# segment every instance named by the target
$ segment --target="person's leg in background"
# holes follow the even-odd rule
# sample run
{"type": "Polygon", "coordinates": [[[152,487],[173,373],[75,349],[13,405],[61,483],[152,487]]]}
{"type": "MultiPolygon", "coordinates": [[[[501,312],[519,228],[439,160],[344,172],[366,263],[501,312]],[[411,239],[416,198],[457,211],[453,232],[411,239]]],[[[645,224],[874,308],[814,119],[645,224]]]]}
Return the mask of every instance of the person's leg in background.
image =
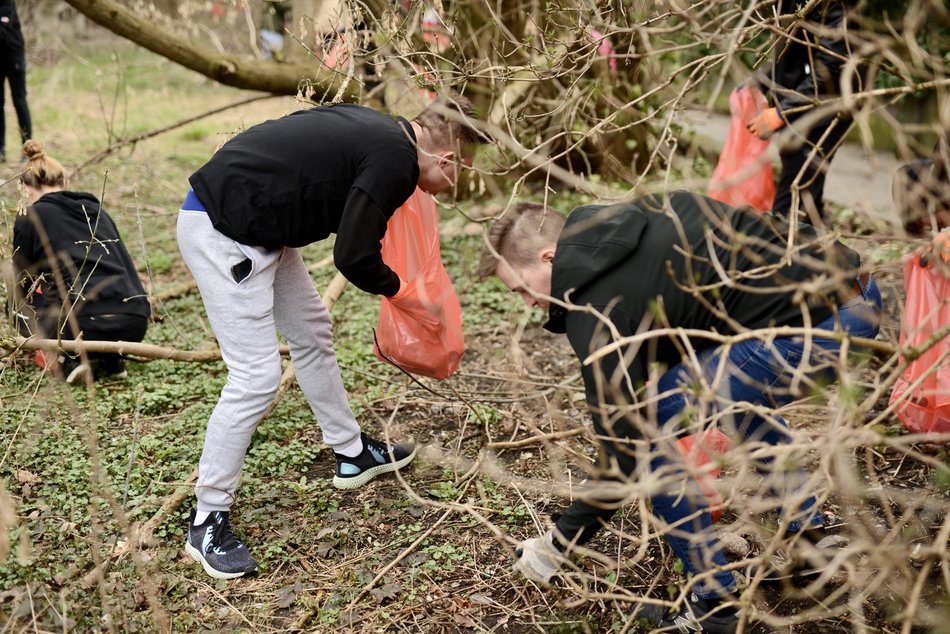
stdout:
{"type": "Polygon", "coordinates": [[[823,220],[825,215],[823,195],[826,174],[831,161],[851,123],[849,117],[839,116],[823,120],[813,125],[805,135],[797,129],[793,123],[780,151],[781,171],[772,208],[773,213],[788,218],[794,201],[793,190],[798,192],[798,211],[805,215],[806,222],[817,225],[817,220],[823,220]]]}
{"type": "Polygon", "coordinates": [[[229,511],[235,499],[245,456],[255,429],[278,389],[281,371],[276,325],[273,314],[273,283],[279,261],[279,250],[271,253],[242,246],[213,229],[206,212],[184,211],[179,213],[177,237],[183,257],[197,283],[211,325],[228,369],[228,379],[208,422],[196,486],[197,508],[190,523],[186,549],[212,577],[233,578],[255,571],[256,562],[244,546],[232,533],[229,526],[229,511]]]}
{"type": "Polygon", "coordinates": [[[5,102],[6,84],[11,80],[11,76],[14,71],[8,60],[2,59],[0,62],[0,164],[6,160],[5,139],[5,102]]]}
{"type": "Polygon", "coordinates": [[[27,98],[26,66],[25,51],[20,51],[14,67],[8,76],[13,104],[17,115],[20,133],[21,145],[27,140],[32,138],[32,123],[27,98]]]}

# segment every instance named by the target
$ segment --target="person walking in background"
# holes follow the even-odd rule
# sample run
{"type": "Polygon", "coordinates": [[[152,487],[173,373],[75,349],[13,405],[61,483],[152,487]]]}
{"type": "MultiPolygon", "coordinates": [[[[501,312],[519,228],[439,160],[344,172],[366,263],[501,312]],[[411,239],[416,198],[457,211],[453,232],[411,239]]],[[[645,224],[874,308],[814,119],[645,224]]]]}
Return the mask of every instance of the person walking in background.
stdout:
{"type": "Polygon", "coordinates": [[[24,143],[33,136],[31,119],[27,100],[25,46],[16,7],[15,0],[0,0],[0,161],[5,160],[5,136],[4,83],[9,83],[11,95],[18,120],[21,138],[19,143],[24,143]]]}
{"type": "Polygon", "coordinates": [[[378,475],[404,468],[415,456],[414,446],[388,446],[362,433],[349,404],[332,344],[331,321],[297,248],[335,236],[334,264],[349,281],[365,292],[408,301],[402,293],[406,284],[382,261],[381,244],[390,217],[418,187],[432,195],[454,188],[462,166],[471,164],[478,135],[469,124],[473,108],[467,100],[456,96],[439,98],[411,122],[350,103],[306,109],[252,127],[231,139],[189,179],[193,189],[187,193],[178,221],[177,236],[181,252],[196,281],[228,369],[228,380],[208,421],[196,488],[197,506],[190,520],[185,550],[214,578],[235,578],[256,571],[256,561],[230,528],[229,512],[236,495],[246,451],[259,421],[278,390],[281,374],[277,331],[287,338],[298,382],[336,458],[335,487],[357,489],[378,475]]]}
{"type": "MultiPolygon", "coordinates": [[[[575,209],[568,218],[540,205],[527,203],[509,211],[491,227],[477,272],[482,279],[495,275],[530,306],[548,309],[547,331],[565,333],[579,361],[615,340],[649,331],[651,324],[676,330],[713,332],[725,335],[780,326],[815,324],[816,329],[842,331],[854,336],[874,337],[878,331],[882,297],[874,280],[860,270],[859,254],[840,243],[825,239],[804,222],[798,226],[799,250],[786,262],[788,225],[770,215],[736,209],[701,195],[680,191],[612,205],[591,205],[575,209]],[[793,283],[809,289],[801,298],[788,289],[793,283]]],[[[685,603],[669,612],[642,607],[640,615],[671,631],[734,632],[740,620],[734,603],[737,587],[714,531],[705,497],[665,445],[708,424],[714,409],[722,414],[719,424],[735,441],[773,447],[792,443],[786,420],[773,409],[801,397],[805,387],[836,378],[840,340],[800,336],[750,338],[721,347],[711,340],[690,335],[688,344],[673,335],[630,344],[581,367],[587,401],[603,452],[597,479],[628,481],[663,473],[667,482],[651,497],[652,511],[666,525],[665,538],[695,582],[685,603]],[[707,385],[716,396],[713,403],[699,401],[697,385],[707,385]],[[726,415],[738,402],[755,405],[734,416],[726,415]],[[653,379],[656,398],[644,385],[653,379]]],[[[530,580],[546,583],[557,573],[566,552],[591,540],[624,500],[611,485],[595,485],[556,516],[554,529],[519,544],[516,568],[530,580]]],[[[788,533],[814,547],[799,550],[808,557],[838,544],[835,536],[827,535],[815,496],[802,488],[804,470],[772,464],[772,458],[762,458],[756,464],[768,477],[788,533]]]]}
{"type": "MultiPolygon", "coordinates": [[[[19,178],[27,193],[29,205],[26,215],[18,215],[14,223],[13,242],[13,259],[20,297],[15,308],[18,328],[22,335],[94,341],[141,341],[145,335],[151,310],[143,285],[115,224],[93,194],[67,190],[68,182],[62,164],[47,155],[39,142],[29,139],[22,148],[28,162],[19,178]]],[[[90,354],[95,376],[121,375],[124,371],[124,363],[118,354],[90,354]]],[[[89,370],[78,358],[63,356],[53,370],[71,384],[89,370]]]]}
{"type": "Polygon", "coordinates": [[[825,212],[823,194],[826,172],[835,153],[852,122],[850,115],[816,103],[840,95],[842,81],[857,85],[858,75],[843,77],[842,71],[855,47],[856,24],[848,15],[845,3],[840,0],[820,0],[816,4],[799,0],[777,0],[777,14],[793,21],[779,23],[783,33],[778,36],[772,58],[766,67],[750,80],[761,85],[773,105],[760,112],[747,122],[749,131],[763,139],[788,126],[790,130],[783,139],[780,151],[781,173],[772,208],[774,214],[788,217],[793,208],[804,214],[813,225],[824,219],[825,212]],[[792,18],[804,5],[814,5],[804,18],[792,18]]]}

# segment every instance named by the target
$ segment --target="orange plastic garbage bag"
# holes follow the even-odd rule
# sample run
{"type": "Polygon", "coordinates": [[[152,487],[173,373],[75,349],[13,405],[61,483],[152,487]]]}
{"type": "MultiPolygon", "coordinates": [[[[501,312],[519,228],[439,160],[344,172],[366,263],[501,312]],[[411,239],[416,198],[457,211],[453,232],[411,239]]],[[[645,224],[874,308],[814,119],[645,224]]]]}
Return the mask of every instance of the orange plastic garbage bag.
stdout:
{"type": "MultiPolygon", "coordinates": [[[[915,433],[950,433],[950,336],[946,336],[908,364],[895,384],[890,399],[894,412],[908,430],[915,433]]],[[[900,341],[901,348],[920,346],[926,342],[940,329],[950,323],[950,280],[934,267],[923,266],[918,255],[905,261],[904,272],[906,297],[900,341]]]]}
{"type": "Polygon", "coordinates": [[[767,154],[769,141],[760,139],[747,130],[746,125],[749,119],[768,106],[768,102],[760,90],[751,86],[743,86],[733,91],[730,97],[731,125],[717,165],[710,181],[707,195],[732,206],[750,206],[759,211],[771,210],[775,192],[771,162],[767,154]]]}
{"type": "Polygon", "coordinates": [[[374,350],[378,358],[395,364],[411,373],[439,379],[447,378],[457,369],[465,350],[460,302],[441,260],[437,211],[434,199],[419,188],[390,218],[382,244],[382,259],[406,282],[407,287],[398,299],[382,297],[374,350]]]}
{"type": "MultiPolygon", "coordinates": [[[[731,439],[719,430],[714,428],[698,433],[689,435],[678,439],[677,444],[678,448],[690,466],[697,469],[701,468],[725,454],[732,446],[731,439]]],[[[697,482],[701,490],[706,497],[708,508],[713,522],[718,522],[723,514],[723,500],[712,480],[720,475],[721,469],[714,466],[708,473],[697,476],[697,482]]]]}

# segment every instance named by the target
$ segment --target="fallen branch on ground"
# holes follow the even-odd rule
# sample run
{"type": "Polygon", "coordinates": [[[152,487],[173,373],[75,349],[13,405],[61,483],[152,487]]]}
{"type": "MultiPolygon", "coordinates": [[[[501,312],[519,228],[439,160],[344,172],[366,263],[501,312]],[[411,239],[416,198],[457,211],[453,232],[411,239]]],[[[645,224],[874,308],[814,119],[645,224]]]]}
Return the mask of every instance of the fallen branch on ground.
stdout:
{"type": "MultiPolygon", "coordinates": [[[[207,350],[189,351],[139,342],[111,341],[60,340],[54,339],[26,338],[19,335],[8,339],[0,339],[0,349],[10,352],[43,350],[48,351],[60,351],[72,354],[88,353],[110,353],[127,355],[144,359],[158,359],[191,362],[211,362],[221,360],[221,351],[217,348],[207,350]]],[[[281,356],[289,356],[289,350],[287,346],[280,346],[281,356]]]]}

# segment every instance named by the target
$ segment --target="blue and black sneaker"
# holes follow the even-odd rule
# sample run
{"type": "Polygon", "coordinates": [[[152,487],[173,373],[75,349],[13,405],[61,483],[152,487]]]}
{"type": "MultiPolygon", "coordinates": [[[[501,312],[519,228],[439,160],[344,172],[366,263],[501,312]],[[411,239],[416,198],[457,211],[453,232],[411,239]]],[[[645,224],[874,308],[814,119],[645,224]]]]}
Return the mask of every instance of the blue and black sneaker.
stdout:
{"type": "Polygon", "coordinates": [[[333,479],[333,486],[342,489],[354,489],[362,486],[374,478],[382,474],[396,471],[407,465],[414,459],[416,452],[414,445],[410,444],[398,444],[391,447],[370,438],[362,433],[363,450],[358,456],[351,458],[335,453],[336,461],[336,473],[333,479]]]}
{"type": "Polygon", "coordinates": [[[657,605],[644,605],[637,616],[663,632],[680,632],[686,634],[700,632],[714,634],[735,634],[739,623],[739,614],[735,606],[716,600],[705,600],[692,593],[679,608],[667,608],[657,605]]]}
{"type": "Polygon", "coordinates": [[[220,579],[231,579],[251,574],[256,571],[257,563],[246,547],[233,533],[229,524],[229,513],[224,511],[212,512],[202,524],[194,525],[195,513],[193,509],[189,522],[188,535],[185,547],[186,551],[195,561],[199,562],[210,576],[220,579]]]}

